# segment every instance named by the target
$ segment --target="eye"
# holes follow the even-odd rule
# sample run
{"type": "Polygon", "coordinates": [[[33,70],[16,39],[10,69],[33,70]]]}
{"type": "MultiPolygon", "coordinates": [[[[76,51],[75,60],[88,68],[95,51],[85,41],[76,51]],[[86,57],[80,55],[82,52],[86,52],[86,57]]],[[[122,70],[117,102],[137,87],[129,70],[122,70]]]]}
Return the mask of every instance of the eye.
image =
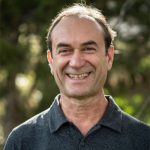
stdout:
{"type": "Polygon", "coordinates": [[[92,47],[85,47],[81,50],[87,53],[94,53],[96,50],[96,48],[92,47]]]}
{"type": "Polygon", "coordinates": [[[58,50],[58,54],[65,55],[67,55],[71,53],[72,51],[72,49],[68,48],[61,48],[59,49],[58,50]]]}

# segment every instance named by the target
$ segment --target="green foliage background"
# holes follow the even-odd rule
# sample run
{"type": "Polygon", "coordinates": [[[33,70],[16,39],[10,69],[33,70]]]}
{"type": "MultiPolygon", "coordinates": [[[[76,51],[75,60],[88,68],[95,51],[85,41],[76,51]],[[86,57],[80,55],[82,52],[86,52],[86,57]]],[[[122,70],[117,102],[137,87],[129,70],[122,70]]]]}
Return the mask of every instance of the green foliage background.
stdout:
{"type": "Polygon", "coordinates": [[[5,139],[12,128],[34,115],[49,107],[58,91],[57,87],[51,74],[50,73],[46,57],[46,51],[47,49],[45,39],[49,25],[52,19],[61,8],[76,2],[80,2],[89,4],[95,6],[103,12],[114,29],[118,32],[118,36],[115,41],[116,56],[115,57],[113,68],[110,72],[105,88],[105,92],[114,96],[116,102],[123,110],[150,125],[150,70],[150,32],[149,28],[150,24],[150,0],[126,0],[128,1],[120,0],[91,0],[84,1],[80,0],[24,0],[26,1],[18,0],[0,0],[0,142],[1,148],[4,143],[5,139]]]}

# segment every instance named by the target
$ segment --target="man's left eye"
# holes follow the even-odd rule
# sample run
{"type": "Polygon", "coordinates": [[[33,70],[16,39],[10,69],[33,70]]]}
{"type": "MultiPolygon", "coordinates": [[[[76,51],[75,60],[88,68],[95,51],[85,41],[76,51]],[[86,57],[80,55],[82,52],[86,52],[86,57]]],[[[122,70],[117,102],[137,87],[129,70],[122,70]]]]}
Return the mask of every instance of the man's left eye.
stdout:
{"type": "Polygon", "coordinates": [[[83,48],[82,51],[89,52],[90,53],[96,51],[96,49],[92,47],[85,47],[87,48],[83,48]]]}

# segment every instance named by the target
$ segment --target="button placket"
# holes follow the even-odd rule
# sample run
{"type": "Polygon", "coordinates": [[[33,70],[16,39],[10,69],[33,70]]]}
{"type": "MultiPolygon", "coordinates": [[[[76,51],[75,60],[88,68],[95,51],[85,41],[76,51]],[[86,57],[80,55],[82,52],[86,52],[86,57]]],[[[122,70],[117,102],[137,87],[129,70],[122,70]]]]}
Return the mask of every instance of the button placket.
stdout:
{"type": "Polygon", "coordinates": [[[89,144],[86,138],[87,137],[85,137],[80,141],[79,146],[79,150],[93,150],[91,146],[90,147],[90,142],[89,144]]]}
{"type": "Polygon", "coordinates": [[[82,139],[79,144],[79,150],[86,150],[85,147],[86,149],[85,140],[86,139],[82,139]]]}

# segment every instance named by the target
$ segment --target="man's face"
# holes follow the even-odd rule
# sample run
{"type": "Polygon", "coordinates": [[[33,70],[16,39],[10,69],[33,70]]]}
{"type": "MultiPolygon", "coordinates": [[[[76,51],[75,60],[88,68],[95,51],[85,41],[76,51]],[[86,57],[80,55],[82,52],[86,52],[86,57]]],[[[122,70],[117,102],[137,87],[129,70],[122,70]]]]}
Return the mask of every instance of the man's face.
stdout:
{"type": "Polygon", "coordinates": [[[60,90],[60,93],[65,96],[70,97],[81,99],[86,97],[93,96],[101,93],[107,76],[107,71],[111,68],[113,59],[113,52],[114,54],[113,48],[109,48],[107,55],[105,48],[104,35],[103,31],[101,27],[94,19],[85,17],[70,16],[68,17],[64,17],[55,27],[52,32],[52,37],[51,35],[52,43],[52,53],[53,59],[50,65],[51,67],[51,71],[53,74],[57,84],[60,90]]]}

